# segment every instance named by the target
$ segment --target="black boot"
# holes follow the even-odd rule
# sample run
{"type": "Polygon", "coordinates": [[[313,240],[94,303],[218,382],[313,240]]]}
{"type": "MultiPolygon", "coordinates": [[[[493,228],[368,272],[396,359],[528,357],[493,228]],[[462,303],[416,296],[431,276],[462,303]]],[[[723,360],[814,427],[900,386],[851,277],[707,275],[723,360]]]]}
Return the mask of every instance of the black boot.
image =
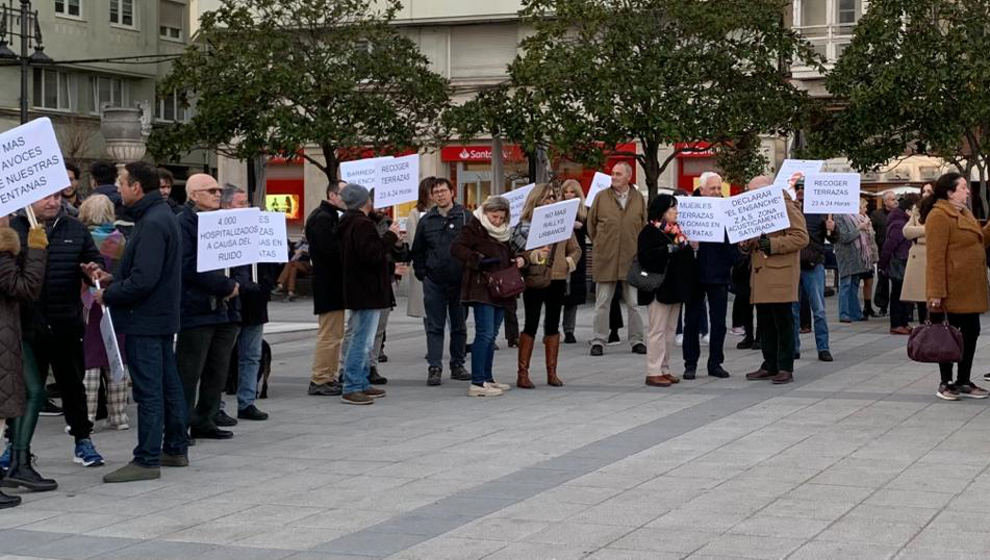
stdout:
{"type": "Polygon", "coordinates": [[[32,466],[30,449],[25,450],[13,450],[11,465],[5,477],[0,485],[11,488],[22,487],[34,491],[48,491],[56,489],[58,485],[55,480],[43,478],[32,466]]]}
{"type": "Polygon", "coordinates": [[[876,314],[872,306],[872,303],[870,299],[864,299],[863,314],[864,319],[871,317],[875,317],[876,314]]]}
{"type": "MultiPolygon", "coordinates": [[[[14,507],[21,503],[21,497],[17,496],[9,496],[0,491],[0,509],[4,509],[14,507]]],[[[4,471],[0,469],[0,480],[1,482],[4,476],[4,471]]]]}

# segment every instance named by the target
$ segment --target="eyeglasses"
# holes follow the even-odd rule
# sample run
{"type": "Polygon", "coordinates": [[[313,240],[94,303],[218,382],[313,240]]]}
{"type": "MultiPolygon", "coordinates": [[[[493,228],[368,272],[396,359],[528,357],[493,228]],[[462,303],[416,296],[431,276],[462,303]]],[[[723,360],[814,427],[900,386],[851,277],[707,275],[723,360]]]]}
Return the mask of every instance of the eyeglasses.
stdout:
{"type": "Polygon", "coordinates": [[[222,188],[216,187],[218,188],[201,189],[194,192],[199,193],[206,193],[212,196],[220,196],[222,192],[222,188]]]}

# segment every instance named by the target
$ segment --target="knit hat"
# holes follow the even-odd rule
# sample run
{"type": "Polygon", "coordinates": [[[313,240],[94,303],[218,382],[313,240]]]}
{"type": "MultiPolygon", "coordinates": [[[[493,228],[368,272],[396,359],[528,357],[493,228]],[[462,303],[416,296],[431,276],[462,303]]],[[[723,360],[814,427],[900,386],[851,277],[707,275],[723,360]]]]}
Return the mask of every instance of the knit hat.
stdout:
{"type": "Polygon", "coordinates": [[[341,190],[341,197],[345,205],[348,210],[356,210],[361,208],[369,201],[370,197],[369,190],[359,184],[349,183],[341,190]]]}

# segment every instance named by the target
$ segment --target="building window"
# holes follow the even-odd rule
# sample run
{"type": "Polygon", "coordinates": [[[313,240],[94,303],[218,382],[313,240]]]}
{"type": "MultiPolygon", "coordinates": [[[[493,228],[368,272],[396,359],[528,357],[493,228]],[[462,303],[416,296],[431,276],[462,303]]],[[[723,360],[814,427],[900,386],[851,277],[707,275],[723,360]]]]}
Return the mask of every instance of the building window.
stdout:
{"type": "Polygon", "coordinates": [[[164,97],[159,97],[155,109],[155,117],[157,121],[172,122],[185,122],[189,120],[189,109],[185,107],[185,95],[173,91],[164,97]]]}
{"type": "Polygon", "coordinates": [[[184,5],[178,3],[166,0],[164,0],[160,3],[159,18],[160,37],[165,39],[181,41],[183,38],[184,5]]]}
{"type": "Polygon", "coordinates": [[[75,17],[81,17],[81,4],[82,0],[55,0],[54,3],[56,14],[75,17]]]}
{"type": "Polygon", "coordinates": [[[841,54],[850,41],[856,24],[863,13],[863,0],[794,0],[795,28],[814,46],[815,50],[830,62],[834,62],[841,54]]]}
{"type": "Polygon", "coordinates": [[[72,109],[70,81],[70,74],[54,70],[46,70],[35,68],[33,72],[33,106],[40,108],[68,111],[72,109]]]}
{"type": "Polygon", "coordinates": [[[111,23],[123,26],[131,27],[135,27],[134,8],[134,0],[109,0],[110,10],[109,18],[111,23]]]}
{"type": "Polygon", "coordinates": [[[92,91],[93,106],[90,108],[91,112],[99,114],[104,106],[120,107],[125,106],[128,101],[128,82],[121,79],[102,76],[90,76],[90,83],[92,91]]]}

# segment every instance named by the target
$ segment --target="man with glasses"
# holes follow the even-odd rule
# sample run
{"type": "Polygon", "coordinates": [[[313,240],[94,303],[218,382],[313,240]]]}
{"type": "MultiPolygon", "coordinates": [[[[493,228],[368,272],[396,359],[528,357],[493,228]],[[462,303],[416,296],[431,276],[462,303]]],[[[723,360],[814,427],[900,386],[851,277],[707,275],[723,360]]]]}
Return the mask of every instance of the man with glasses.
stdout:
{"type": "Polygon", "coordinates": [[[346,209],[340,195],[340,191],[346,183],[342,182],[330,183],[326,190],[326,199],[309,216],[305,225],[305,234],[308,241],[313,274],[314,313],[318,316],[319,328],[315,345],[311,379],[308,390],[308,395],[321,396],[341,396],[341,389],[338,374],[342,340],[344,336],[345,312],[343,297],[343,273],[341,265],[340,241],[336,234],[340,219],[340,212],[346,209]]]}
{"type": "Polygon", "coordinates": [[[190,433],[193,438],[226,439],[233,437],[232,432],[218,428],[215,421],[227,375],[231,353],[237,338],[239,327],[230,319],[228,302],[239,295],[239,285],[221,270],[198,273],[197,265],[198,213],[219,210],[222,190],[214,178],[205,174],[195,174],[188,179],[186,186],[188,200],[183,211],[178,217],[182,240],[182,278],[181,325],[176,347],[176,358],[190,416],[190,433]]]}

